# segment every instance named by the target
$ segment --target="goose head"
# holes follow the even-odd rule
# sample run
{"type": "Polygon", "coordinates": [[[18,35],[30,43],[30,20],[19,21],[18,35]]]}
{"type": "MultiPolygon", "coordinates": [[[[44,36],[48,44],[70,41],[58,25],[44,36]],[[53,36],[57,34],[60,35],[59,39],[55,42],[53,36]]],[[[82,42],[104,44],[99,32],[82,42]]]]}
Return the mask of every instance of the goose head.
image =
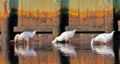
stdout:
{"type": "Polygon", "coordinates": [[[19,38],[20,34],[16,34],[18,35],[15,35],[14,39],[14,43],[18,42],[16,41],[20,39],[19,38]]]}

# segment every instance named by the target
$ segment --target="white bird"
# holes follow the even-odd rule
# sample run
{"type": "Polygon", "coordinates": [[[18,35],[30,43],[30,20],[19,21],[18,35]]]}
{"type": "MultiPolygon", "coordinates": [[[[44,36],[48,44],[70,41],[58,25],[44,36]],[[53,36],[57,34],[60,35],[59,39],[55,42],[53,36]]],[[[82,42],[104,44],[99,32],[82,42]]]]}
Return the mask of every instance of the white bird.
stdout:
{"type": "Polygon", "coordinates": [[[112,44],[113,40],[113,37],[114,31],[110,32],[112,33],[106,33],[100,34],[94,38],[91,39],[91,49],[95,51],[100,54],[110,54],[108,53],[112,54],[113,57],[114,55],[111,44],[112,44]],[[97,47],[96,45],[96,48],[94,44],[99,44],[100,42],[100,47],[97,47]]]}
{"type": "Polygon", "coordinates": [[[56,37],[52,42],[52,44],[57,42],[59,41],[61,41],[59,42],[64,41],[68,43],[68,40],[74,37],[76,30],[75,28],[73,31],[67,31],[63,32],[60,36],[56,37]]]}
{"type": "Polygon", "coordinates": [[[113,37],[114,31],[110,32],[112,33],[106,33],[100,34],[94,38],[92,38],[91,42],[91,46],[95,43],[100,43],[106,45],[108,45],[112,43],[113,39],[113,37]]]}
{"type": "Polygon", "coordinates": [[[31,32],[27,31],[26,31],[24,32],[23,32],[20,34],[15,35],[14,39],[14,43],[16,43],[18,41],[25,40],[27,42],[27,46],[29,44],[29,40],[33,38],[35,36],[36,32],[36,31],[31,32]]]}
{"type": "Polygon", "coordinates": [[[76,53],[74,47],[69,44],[68,45],[68,40],[74,37],[76,30],[75,28],[73,31],[67,31],[63,32],[60,36],[56,37],[52,42],[53,46],[59,49],[63,54],[67,55],[71,55],[76,56],[76,53]],[[63,42],[61,41],[65,41],[65,44],[61,43],[56,43],[59,42],[63,42]]]}

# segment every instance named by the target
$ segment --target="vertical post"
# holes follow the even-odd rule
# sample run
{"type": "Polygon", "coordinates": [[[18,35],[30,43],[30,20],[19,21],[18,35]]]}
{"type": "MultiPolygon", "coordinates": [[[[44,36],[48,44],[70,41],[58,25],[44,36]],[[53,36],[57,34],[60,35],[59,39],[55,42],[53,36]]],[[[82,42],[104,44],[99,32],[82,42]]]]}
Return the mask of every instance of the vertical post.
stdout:
{"type": "Polygon", "coordinates": [[[1,30],[2,38],[2,54],[3,58],[2,56],[3,59],[2,64],[9,64],[8,53],[9,52],[8,49],[9,36],[8,31],[8,23],[9,25],[8,20],[8,13],[7,6],[7,2],[8,1],[4,0],[4,21],[2,23],[2,32],[1,30]]]}
{"type": "MultiPolygon", "coordinates": [[[[61,4],[60,15],[60,34],[65,31],[65,26],[67,26],[69,22],[69,0],[61,0],[61,4]]],[[[61,62],[63,64],[70,64],[70,57],[69,56],[65,56],[62,52],[60,52],[60,56],[61,62]]],[[[62,42],[65,43],[67,42],[62,42]]]]}
{"type": "Polygon", "coordinates": [[[120,35],[118,31],[118,20],[120,19],[119,15],[120,16],[119,12],[117,12],[118,8],[116,7],[120,4],[117,3],[117,0],[113,0],[113,22],[114,20],[113,25],[113,29],[115,32],[113,38],[113,48],[115,56],[114,63],[115,64],[119,64],[119,43],[120,39],[119,41],[120,37],[119,38],[120,35]]]}
{"type": "MultiPolygon", "coordinates": [[[[55,37],[59,35],[63,32],[65,31],[65,26],[69,24],[68,23],[69,18],[68,15],[69,17],[68,12],[69,0],[61,0],[60,5],[60,14],[59,18],[60,18],[56,23],[55,25],[54,23],[53,32],[53,36],[55,37]]],[[[67,57],[61,52],[57,49],[55,48],[53,48],[54,54],[55,52],[55,57],[57,57],[57,59],[56,59],[59,63],[60,64],[70,64],[69,61],[69,56],[67,57]]],[[[57,43],[59,43],[58,41],[57,43]]]]}
{"type": "Polygon", "coordinates": [[[8,56],[8,51],[9,53],[8,48],[8,43],[9,39],[8,28],[8,23],[7,19],[3,19],[5,20],[2,22],[2,33],[1,31],[2,37],[2,54],[3,58],[2,56],[3,60],[3,64],[9,64],[9,62],[8,59],[9,61],[8,56]]]}
{"type": "MultiPolygon", "coordinates": [[[[60,57],[60,52],[57,48],[53,46],[53,50],[54,54],[56,60],[54,61],[57,61],[57,64],[61,64],[60,57]]],[[[58,21],[58,26],[54,26],[53,29],[53,37],[54,37],[58,36],[60,32],[59,23],[58,21]]]]}
{"type": "Polygon", "coordinates": [[[60,15],[60,32],[61,30],[60,34],[61,33],[65,31],[65,26],[69,25],[68,24],[69,18],[69,9],[68,11],[69,5],[69,0],[61,0],[61,4],[60,15]]]}
{"type": "MultiPolygon", "coordinates": [[[[18,0],[9,0],[9,8],[10,10],[8,20],[8,28],[9,26],[8,30],[9,34],[8,32],[9,36],[9,40],[13,40],[15,35],[14,30],[14,26],[18,25],[17,24],[18,18],[17,12],[18,8],[18,0]]],[[[8,57],[9,55],[9,59],[11,64],[18,64],[18,56],[16,55],[14,55],[14,47],[13,42],[10,42],[8,43],[9,47],[8,45],[9,49],[8,47],[9,53],[8,57]]]]}
{"type": "MultiPolygon", "coordinates": [[[[13,43],[9,42],[12,38],[13,40],[14,35],[13,30],[13,28],[17,21],[17,10],[13,8],[12,7],[16,6],[12,4],[13,5],[10,5],[10,9],[9,8],[10,12],[9,14],[8,12],[7,5],[8,7],[7,2],[7,0],[4,0],[4,21],[2,23],[2,33],[1,31],[2,35],[2,52],[3,56],[2,54],[3,58],[3,64],[18,64],[17,61],[17,59],[14,55],[14,46],[10,44],[12,44],[13,43]]],[[[12,1],[12,2],[16,1],[18,0],[14,0],[14,1],[10,0],[9,3],[10,4],[11,2],[12,1]]],[[[17,5],[17,2],[13,3],[15,4],[16,3],[17,5]]]]}

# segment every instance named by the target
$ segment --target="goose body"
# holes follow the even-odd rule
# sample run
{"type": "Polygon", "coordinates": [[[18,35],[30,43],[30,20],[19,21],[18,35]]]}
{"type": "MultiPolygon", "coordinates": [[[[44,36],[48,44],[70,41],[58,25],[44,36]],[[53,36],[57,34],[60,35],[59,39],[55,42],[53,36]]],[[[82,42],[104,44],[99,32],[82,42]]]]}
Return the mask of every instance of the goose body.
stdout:
{"type": "Polygon", "coordinates": [[[29,40],[33,38],[36,33],[36,31],[31,32],[27,31],[26,31],[24,32],[23,32],[20,34],[15,35],[14,39],[14,43],[17,43],[15,42],[23,40],[27,41],[28,44],[29,40]]]}
{"type": "Polygon", "coordinates": [[[68,40],[74,37],[76,30],[75,28],[73,31],[66,31],[61,34],[61,35],[56,37],[52,42],[53,46],[59,49],[63,54],[68,55],[76,56],[76,53],[74,47],[72,45],[68,44],[68,40]],[[61,41],[65,41],[65,45],[64,43],[56,43],[59,42],[63,42],[61,41]]]}
{"type": "Polygon", "coordinates": [[[100,34],[99,35],[95,37],[95,41],[98,42],[112,42],[113,38],[113,35],[114,31],[110,33],[106,33],[100,34]]]}
{"type": "Polygon", "coordinates": [[[74,37],[76,30],[75,28],[73,31],[67,31],[63,32],[60,36],[56,37],[52,42],[52,43],[56,43],[58,41],[67,41],[72,38],[74,37]]]}
{"type": "MultiPolygon", "coordinates": [[[[113,40],[113,34],[114,34],[114,31],[112,31],[111,33],[103,33],[103,34],[100,34],[95,37],[91,39],[91,47],[94,43],[101,43],[107,45],[109,44],[112,43],[113,40]]],[[[92,48],[92,47],[91,48],[92,48]]]]}

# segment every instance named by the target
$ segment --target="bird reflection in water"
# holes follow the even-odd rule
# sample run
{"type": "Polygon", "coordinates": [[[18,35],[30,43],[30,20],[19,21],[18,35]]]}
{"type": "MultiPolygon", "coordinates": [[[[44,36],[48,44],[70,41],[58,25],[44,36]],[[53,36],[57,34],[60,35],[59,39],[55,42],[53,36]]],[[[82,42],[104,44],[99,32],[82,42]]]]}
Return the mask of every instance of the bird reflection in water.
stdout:
{"type": "Polygon", "coordinates": [[[34,49],[30,46],[17,45],[14,45],[14,51],[16,55],[29,56],[37,56],[37,54],[34,49]]]}
{"type": "Polygon", "coordinates": [[[76,52],[74,48],[75,47],[70,44],[66,44],[58,43],[54,43],[53,46],[60,50],[65,56],[69,56],[76,57],[76,52]]]}
{"type": "Polygon", "coordinates": [[[113,47],[112,42],[113,44],[113,37],[114,31],[110,32],[112,33],[106,33],[100,34],[95,37],[91,39],[91,48],[92,50],[97,52],[98,54],[105,55],[112,55],[110,56],[114,57],[113,47]]]}
{"type": "Polygon", "coordinates": [[[61,34],[55,38],[52,42],[52,45],[57,48],[59,49],[57,50],[59,50],[64,54],[67,56],[72,56],[76,57],[76,52],[74,48],[69,42],[69,40],[73,38],[75,35],[76,29],[75,29],[71,31],[66,31],[61,34]]]}
{"type": "Polygon", "coordinates": [[[60,50],[63,54],[76,57],[76,52],[73,46],[69,44],[65,44],[67,45],[62,45],[60,48],[60,50]]]}
{"type": "Polygon", "coordinates": [[[10,42],[14,42],[14,50],[16,54],[18,54],[28,56],[36,56],[36,52],[34,50],[30,45],[31,45],[30,41],[32,40],[30,39],[33,39],[36,33],[36,30],[32,31],[33,32],[29,31],[25,31],[19,34],[17,34],[14,36],[14,40],[10,40],[10,42]],[[24,43],[22,44],[24,45],[20,45],[20,42],[24,43]]]}

